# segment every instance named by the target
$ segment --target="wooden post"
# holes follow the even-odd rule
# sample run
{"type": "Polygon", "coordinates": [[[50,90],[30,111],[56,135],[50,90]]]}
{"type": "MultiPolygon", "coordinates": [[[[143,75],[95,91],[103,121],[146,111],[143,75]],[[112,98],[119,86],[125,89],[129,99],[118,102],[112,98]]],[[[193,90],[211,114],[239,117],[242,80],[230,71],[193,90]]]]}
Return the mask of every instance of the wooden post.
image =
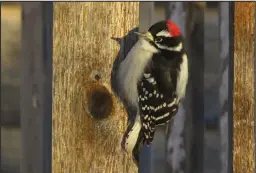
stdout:
{"type": "Polygon", "coordinates": [[[220,37],[220,49],[221,69],[220,74],[221,76],[219,92],[219,96],[221,108],[221,113],[219,122],[220,124],[220,131],[221,149],[220,153],[221,167],[221,173],[228,173],[228,164],[229,136],[229,122],[228,124],[229,116],[229,102],[228,98],[229,92],[229,84],[230,86],[229,80],[230,76],[229,75],[229,69],[230,51],[229,47],[230,41],[229,35],[230,31],[229,32],[230,19],[229,12],[230,8],[229,6],[229,2],[220,2],[219,5],[219,11],[220,15],[219,15],[220,37]]]}
{"type": "Polygon", "coordinates": [[[111,87],[110,80],[113,63],[117,56],[122,59],[134,43],[137,37],[133,33],[131,37],[126,35],[139,25],[139,2],[59,2],[54,4],[54,36],[53,45],[54,49],[53,64],[53,96],[54,100],[53,105],[53,173],[118,173],[136,173],[137,169],[131,158],[127,157],[121,149],[121,140],[124,132],[127,126],[127,116],[124,109],[111,91],[111,87]],[[111,37],[121,38],[119,43],[111,37]]]}
{"type": "Polygon", "coordinates": [[[204,8],[203,4],[191,3],[187,3],[186,35],[188,51],[190,74],[189,83],[187,92],[187,96],[189,100],[186,104],[186,112],[191,114],[186,115],[186,119],[185,126],[186,127],[185,134],[185,144],[187,153],[186,170],[192,172],[201,173],[203,172],[204,158],[204,95],[204,34],[204,8]]]}
{"type": "Polygon", "coordinates": [[[228,157],[228,161],[227,172],[233,172],[233,108],[234,84],[233,86],[234,78],[234,3],[231,3],[230,1],[229,6],[229,43],[231,43],[229,46],[229,57],[230,55],[229,62],[229,77],[228,84],[229,82],[228,91],[228,98],[229,102],[228,109],[228,142],[229,140],[228,147],[228,153],[227,151],[228,157]]]}
{"type": "Polygon", "coordinates": [[[19,101],[20,93],[20,64],[21,60],[20,56],[21,52],[21,6],[19,3],[11,2],[1,2],[1,101],[2,99],[1,106],[1,126],[20,126],[20,99],[19,101]]]}
{"type": "Polygon", "coordinates": [[[254,106],[255,102],[254,93],[254,61],[255,57],[254,53],[255,17],[255,2],[235,2],[235,18],[234,22],[235,26],[234,43],[234,98],[233,102],[234,122],[233,130],[234,135],[233,139],[234,143],[233,150],[233,167],[234,173],[244,172],[249,173],[255,173],[255,152],[254,129],[255,124],[254,117],[254,106]]]}
{"type": "Polygon", "coordinates": [[[52,3],[48,2],[44,3],[40,2],[28,2],[22,4],[22,38],[21,83],[21,102],[20,100],[21,108],[21,173],[51,173],[51,142],[52,102],[52,3]]]}

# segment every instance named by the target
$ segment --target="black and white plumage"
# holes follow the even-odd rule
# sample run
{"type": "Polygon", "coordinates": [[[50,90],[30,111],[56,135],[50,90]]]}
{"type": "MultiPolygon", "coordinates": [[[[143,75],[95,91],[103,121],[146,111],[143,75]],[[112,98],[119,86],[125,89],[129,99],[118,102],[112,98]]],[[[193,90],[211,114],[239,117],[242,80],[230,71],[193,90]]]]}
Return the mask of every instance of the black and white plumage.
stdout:
{"type": "Polygon", "coordinates": [[[165,124],[171,120],[174,117],[178,110],[179,105],[185,95],[188,78],[188,64],[187,55],[184,48],[182,35],[177,25],[168,20],[159,22],[149,28],[148,32],[144,34],[138,33],[140,38],[130,51],[127,56],[120,65],[118,71],[118,78],[119,89],[123,91],[124,95],[123,97],[133,106],[137,107],[137,113],[135,121],[130,125],[123,139],[123,146],[126,151],[133,154],[136,146],[138,146],[138,142],[142,142],[149,145],[153,139],[155,130],[158,125],[165,124]]]}

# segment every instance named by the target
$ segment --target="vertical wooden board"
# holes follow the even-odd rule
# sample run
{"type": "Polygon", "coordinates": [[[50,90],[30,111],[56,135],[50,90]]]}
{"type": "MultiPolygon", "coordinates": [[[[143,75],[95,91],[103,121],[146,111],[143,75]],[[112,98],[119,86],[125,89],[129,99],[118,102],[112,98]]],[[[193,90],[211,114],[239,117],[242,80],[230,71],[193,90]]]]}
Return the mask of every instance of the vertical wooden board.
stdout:
{"type": "MultiPolygon", "coordinates": [[[[136,172],[135,164],[121,150],[120,142],[126,127],[127,117],[125,111],[113,94],[111,90],[110,81],[112,66],[113,62],[118,54],[120,45],[110,37],[124,37],[131,30],[138,26],[139,16],[139,2],[59,2],[54,4],[53,67],[53,173],[69,173],[73,172],[78,173],[131,173],[136,172]],[[98,120],[93,119],[90,112],[90,103],[98,99],[94,96],[90,99],[93,94],[100,95],[101,91],[107,95],[96,102],[96,112],[107,107],[104,112],[111,111],[108,117],[104,119],[98,120]]],[[[126,40],[124,43],[126,49],[131,47],[130,42],[126,40]]],[[[125,56],[121,51],[120,56],[125,56]]],[[[137,39],[134,36],[133,41],[137,39]]]]}
{"type": "Polygon", "coordinates": [[[21,71],[20,102],[21,130],[20,128],[21,136],[21,160],[20,169],[21,173],[45,173],[51,171],[51,142],[52,101],[52,27],[52,3],[50,2],[45,3],[37,2],[26,2],[22,4],[22,38],[21,42],[22,46],[21,57],[21,71]]]}
{"type": "Polygon", "coordinates": [[[45,173],[51,171],[51,142],[52,102],[52,27],[52,3],[42,3],[38,2],[34,3],[26,2],[28,3],[22,3],[22,33],[21,72],[21,85],[20,89],[21,93],[20,97],[21,129],[21,162],[20,169],[21,173],[45,173]]]}
{"type": "Polygon", "coordinates": [[[186,40],[188,50],[189,64],[189,69],[190,73],[187,91],[186,96],[186,101],[184,107],[186,111],[185,127],[185,137],[184,141],[186,148],[186,170],[189,171],[201,173],[203,172],[204,158],[204,106],[204,88],[204,66],[205,62],[204,51],[204,11],[205,9],[203,4],[193,3],[186,3],[186,10],[187,8],[186,17],[186,40]]]}
{"type": "Polygon", "coordinates": [[[230,36],[229,26],[231,18],[229,14],[230,10],[230,2],[220,2],[219,5],[219,12],[220,42],[220,55],[221,65],[220,76],[219,97],[221,108],[220,121],[219,119],[220,142],[221,146],[220,150],[221,172],[222,173],[228,173],[228,165],[229,137],[229,125],[228,121],[229,117],[229,104],[233,104],[229,102],[229,85],[230,85],[229,81],[231,77],[228,74],[228,73],[230,69],[229,68],[232,64],[229,65],[230,58],[230,51],[229,49],[230,45],[230,41],[229,34],[230,36]]]}
{"type": "Polygon", "coordinates": [[[234,173],[246,172],[247,173],[255,173],[255,160],[254,125],[254,41],[255,7],[255,3],[251,2],[235,2],[235,18],[234,22],[235,26],[234,31],[234,93],[233,107],[234,119],[233,131],[234,135],[233,144],[233,167],[234,173]]]}

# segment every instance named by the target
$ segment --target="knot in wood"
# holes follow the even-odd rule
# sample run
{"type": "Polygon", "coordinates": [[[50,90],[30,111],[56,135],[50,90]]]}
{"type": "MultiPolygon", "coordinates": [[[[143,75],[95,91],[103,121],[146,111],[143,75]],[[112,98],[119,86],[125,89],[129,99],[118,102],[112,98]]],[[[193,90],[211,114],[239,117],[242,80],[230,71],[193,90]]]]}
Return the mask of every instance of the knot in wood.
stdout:
{"type": "Polygon", "coordinates": [[[90,91],[88,99],[88,106],[89,112],[93,118],[98,119],[98,120],[106,118],[111,114],[113,103],[111,95],[108,90],[104,87],[97,87],[95,88],[94,88],[90,91]]]}

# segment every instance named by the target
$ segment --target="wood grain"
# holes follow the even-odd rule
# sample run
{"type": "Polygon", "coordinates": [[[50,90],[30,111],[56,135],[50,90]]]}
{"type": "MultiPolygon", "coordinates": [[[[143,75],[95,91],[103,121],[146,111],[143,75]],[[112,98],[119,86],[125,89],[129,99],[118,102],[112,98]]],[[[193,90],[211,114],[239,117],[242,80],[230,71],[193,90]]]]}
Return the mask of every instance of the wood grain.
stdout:
{"type": "Polygon", "coordinates": [[[235,18],[234,25],[235,23],[234,33],[235,31],[234,40],[234,90],[233,111],[234,115],[233,146],[233,167],[234,173],[239,173],[243,172],[250,173],[255,173],[255,159],[254,126],[254,60],[254,41],[255,7],[255,3],[251,2],[235,2],[235,18]]]}
{"type": "MultiPolygon", "coordinates": [[[[130,158],[121,151],[120,142],[123,134],[126,128],[127,116],[125,110],[113,95],[110,84],[110,79],[113,62],[118,54],[120,45],[110,37],[124,37],[131,30],[138,26],[139,18],[139,2],[74,2],[70,3],[64,2],[54,4],[54,15],[53,68],[53,135],[53,173],[133,173],[137,171],[135,165],[130,158]],[[113,101],[113,105],[110,116],[102,120],[93,119],[90,114],[88,108],[88,96],[94,89],[102,89],[110,93],[113,101]],[[100,79],[95,80],[95,74],[99,75],[100,79]]],[[[130,47],[129,42],[127,41],[125,46],[130,47]]]]}

